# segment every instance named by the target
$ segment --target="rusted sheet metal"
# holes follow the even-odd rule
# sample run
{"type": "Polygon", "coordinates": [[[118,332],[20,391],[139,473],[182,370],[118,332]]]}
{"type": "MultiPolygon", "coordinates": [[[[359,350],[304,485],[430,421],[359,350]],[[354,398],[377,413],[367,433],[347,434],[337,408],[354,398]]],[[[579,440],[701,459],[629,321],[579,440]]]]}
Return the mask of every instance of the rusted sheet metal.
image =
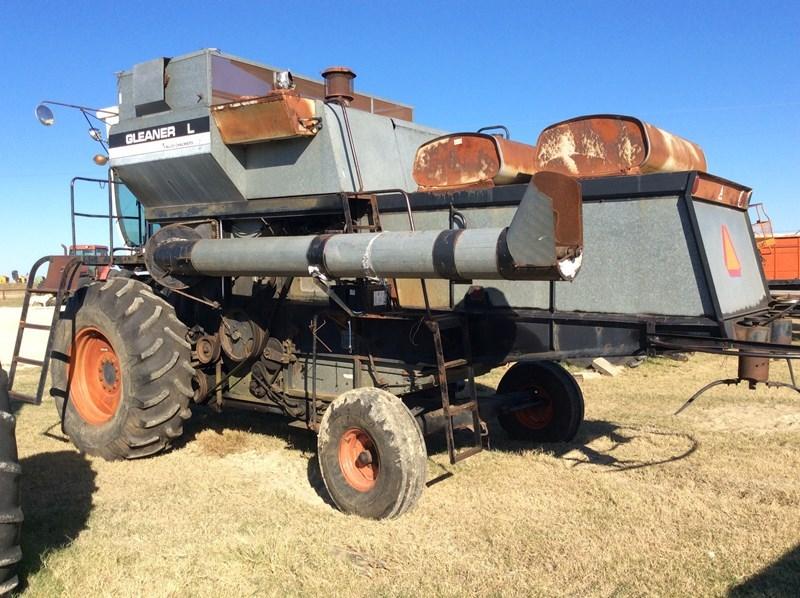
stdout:
{"type": "Polygon", "coordinates": [[[556,256],[560,259],[580,255],[583,250],[582,197],[580,186],[577,180],[571,177],[551,172],[538,172],[533,177],[533,182],[539,190],[546,194],[552,201],[554,216],[554,236],[556,248],[556,256]]]}
{"type": "MultiPolygon", "coordinates": [[[[212,66],[212,104],[216,105],[236,101],[242,101],[255,97],[260,97],[272,90],[276,73],[281,72],[276,69],[230,57],[215,54],[211,56],[212,66]],[[246,93],[250,97],[243,97],[246,93]]],[[[413,121],[413,107],[361,93],[353,93],[354,99],[350,104],[352,108],[407,121],[413,121]]],[[[298,94],[304,97],[321,100],[325,98],[325,84],[319,81],[295,75],[294,81],[298,94]]]]}
{"type": "Polygon", "coordinates": [[[510,183],[527,181],[535,173],[536,152],[534,147],[491,135],[479,133],[458,133],[439,137],[421,146],[418,150],[414,161],[413,176],[420,188],[424,190],[510,183]]]}
{"type": "Polygon", "coordinates": [[[703,199],[733,206],[742,209],[747,209],[753,191],[749,188],[707,173],[698,173],[693,184],[692,196],[699,199],[703,199]]]}
{"type": "Polygon", "coordinates": [[[70,269],[75,265],[71,263],[81,259],[73,255],[55,255],[49,257],[49,263],[47,273],[44,279],[37,288],[38,291],[46,291],[54,294],[57,293],[62,279],[66,273],[70,275],[66,282],[65,288],[69,291],[76,291],[80,286],[82,282],[79,275],[74,275],[82,270],[88,274],[88,268],[82,266],[70,273],[70,269]]]}
{"type": "Polygon", "coordinates": [[[614,115],[593,115],[571,119],[552,125],[541,132],[537,144],[537,168],[582,177],[622,174],[640,174],[654,172],[673,172],[689,170],[705,170],[707,165],[703,151],[698,145],[633,117],[614,115]]]}
{"type": "MultiPolygon", "coordinates": [[[[738,379],[745,380],[753,384],[761,382],[764,383],[769,379],[769,357],[740,355],[738,359],[738,379]]],[[[734,330],[736,340],[765,343],[770,342],[771,330],[770,326],[748,326],[736,324],[734,330]]]]}
{"type": "Polygon", "coordinates": [[[357,75],[349,67],[343,66],[334,66],[326,69],[321,73],[325,82],[325,99],[345,101],[348,105],[355,99],[353,80],[357,75]]]}
{"type": "Polygon", "coordinates": [[[214,106],[211,110],[224,142],[228,144],[244,144],[297,137],[312,136],[316,134],[320,122],[315,113],[315,104],[312,99],[304,98],[293,91],[275,90],[266,96],[214,106]]]}

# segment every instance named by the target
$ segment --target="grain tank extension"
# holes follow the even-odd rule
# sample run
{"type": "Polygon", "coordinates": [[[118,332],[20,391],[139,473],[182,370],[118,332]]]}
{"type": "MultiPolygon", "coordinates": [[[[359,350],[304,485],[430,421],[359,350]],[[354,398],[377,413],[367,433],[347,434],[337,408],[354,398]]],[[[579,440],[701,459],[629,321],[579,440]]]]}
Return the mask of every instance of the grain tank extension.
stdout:
{"type": "MultiPolygon", "coordinates": [[[[145,457],[168,449],[194,411],[235,407],[275,414],[317,434],[319,467],[333,502],[344,511],[376,518],[395,517],[414,507],[427,481],[425,436],[444,435],[451,464],[481,452],[498,425],[509,436],[538,444],[573,441],[584,416],[583,396],[574,379],[557,361],[570,357],[632,355],[669,349],[734,353],[742,359],[739,380],[754,385],[769,381],[769,357],[795,357],[784,333],[792,306],[771,304],[747,217],[751,189],[711,174],[700,146],[630,116],[598,115],[568,120],[543,129],[535,146],[512,139],[503,126],[451,133],[416,124],[411,106],[359,92],[351,69],[331,66],[316,80],[208,50],[177,57],[152,59],[118,75],[118,106],[97,112],[108,128],[109,223],[119,226],[127,245],[104,256],[47,256],[34,266],[50,264],[46,281],[28,293],[9,377],[14,398],[40,403],[49,372],[64,430],[81,450],[112,460],[145,457]],[[38,360],[19,355],[30,294],[51,292],[64,309],[55,313],[46,355],[38,360]],[[13,391],[16,365],[40,364],[43,376],[36,396],[13,391]],[[478,398],[475,377],[510,362],[494,396],[478,398]]],[[[49,108],[38,111],[43,123],[53,124],[49,108]]]]}

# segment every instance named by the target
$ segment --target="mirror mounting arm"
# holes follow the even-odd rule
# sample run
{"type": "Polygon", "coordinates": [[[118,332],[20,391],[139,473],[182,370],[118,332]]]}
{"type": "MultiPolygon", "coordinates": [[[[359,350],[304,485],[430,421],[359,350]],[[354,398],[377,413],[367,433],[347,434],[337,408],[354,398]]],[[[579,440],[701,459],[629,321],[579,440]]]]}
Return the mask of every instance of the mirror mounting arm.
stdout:
{"type": "Polygon", "coordinates": [[[91,113],[101,113],[107,116],[118,116],[118,112],[102,109],[98,109],[85,106],[78,105],[60,102],[48,100],[43,100],[45,101],[40,102],[40,106],[49,105],[61,106],[63,107],[72,108],[91,113]]]}

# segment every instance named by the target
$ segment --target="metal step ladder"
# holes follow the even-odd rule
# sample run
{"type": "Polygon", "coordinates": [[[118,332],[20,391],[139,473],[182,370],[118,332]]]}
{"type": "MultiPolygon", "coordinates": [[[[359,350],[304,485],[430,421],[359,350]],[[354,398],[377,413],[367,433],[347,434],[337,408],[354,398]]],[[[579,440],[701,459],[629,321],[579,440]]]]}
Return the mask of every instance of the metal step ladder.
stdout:
{"type": "MultiPolygon", "coordinates": [[[[483,450],[484,424],[480,417],[471,347],[469,326],[465,316],[454,312],[438,314],[432,313],[425,279],[420,279],[425,311],[424,322],[432,334],[436,356],[437,368],[436,377],[441,397],[442,410],[445,417],[445,432],[450,463],[454,464],[478,453],[483,450]],[[466,369],[469,398],[465,403],[451,404],[448,386],[448,372],[457,369],[466,369]],[[458,451],[455,442],[453,417],[465,412],[471,412],[473,436],[472,444],[458,451]],[[460,328],[462,337],[463,358],[447,360],[444,354],[444,344],[442,338],[442,330],[460,328]]],[[[383,230],[381,224],[378,197],[384,195],[400,195],[405,201],[409,230],[414,231],[415,225],[408,192],[398,189],[391,189],[358,193],[343,194],[342,200],[345,217],[345,232],[379,232],[383,230]],[[352,217],[353,207],[359,202],[368,201],[368,225],[357,225],[352,217]]],[[[451,206],[450,222],[453,227],[454,213],[451,206]]]]}
{"type": "Polygon", "coordinates": [[[441,315],[428,315],[425,320],[426,325],[432,334],[437,362],[437,378],[445,421],[445,432],[450,463],[453,464],[483,451],[483,423],[480,417],[471,348],[469,327],[466,318],[458,314],[449,313],[441,315]],[[469,398],[465,403],[451,404],[448,386],[448,370],[466,369],[469,398]],[[453,417],[464,412],[472,412],[472,444],[460,450],[456,450],[453,417]],[[442,330],[460,328],[462,337],[463,358],[447,360],[444,354],[442,330]]]}
{"type": "Polygon", "coordinates": [[[9,395],[11,400],[37,405],[41,403],[49,369],[54,334],[64,299],[71,295],[75,288],[82,261],[78,257],[66,255],[56,255],[42,257],[33,266],[27,281],[13,355],[9,370],[9,395]],[[32,323],[27,321],[31,297],[36,294],[50,295],[55,297],[55,305],[50,325],[32,323]],[[18,364],[35,366],[41,368],[38,386],[35,396],[13,391],[18,364]],[[20,355],[25,330],[49,331],[45,353],[42,359],[36,359],[20,355]],[[49,263],[47,277],[37,289],[33,286],[38,270],[45,261],[49,263]]]}

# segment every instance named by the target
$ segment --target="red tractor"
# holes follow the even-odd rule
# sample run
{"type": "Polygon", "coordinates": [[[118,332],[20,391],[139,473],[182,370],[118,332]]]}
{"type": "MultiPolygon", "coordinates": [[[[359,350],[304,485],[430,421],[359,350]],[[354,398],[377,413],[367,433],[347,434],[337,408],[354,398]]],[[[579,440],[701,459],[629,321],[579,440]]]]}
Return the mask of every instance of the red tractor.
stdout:
{"type": "MultiPolygon", "coordinates": [[[[109,248],[104,245],[88,244],[90,245],[71,245],[68,251],[68,255],[84,258],[107,258],[109,254],[109,248]]],[[[81,269],[80,276],[90,276],[95,279],[104,280],[106,279],[111,268],[110,264],[105,265],[84,265],[81,269]]]]}

